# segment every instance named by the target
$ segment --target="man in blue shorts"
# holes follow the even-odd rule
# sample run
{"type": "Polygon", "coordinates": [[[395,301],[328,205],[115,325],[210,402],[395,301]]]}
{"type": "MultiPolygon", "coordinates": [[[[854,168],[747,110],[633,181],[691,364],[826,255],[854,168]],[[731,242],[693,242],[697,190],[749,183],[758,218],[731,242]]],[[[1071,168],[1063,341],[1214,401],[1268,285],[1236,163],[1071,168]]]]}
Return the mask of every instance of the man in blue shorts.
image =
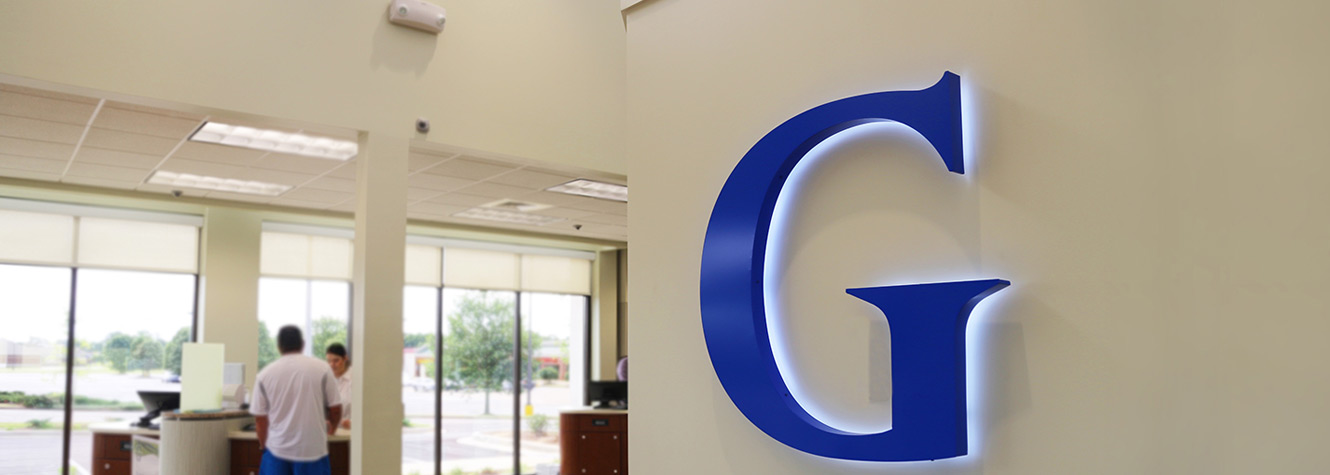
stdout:
{"type": "Polygon", "coordinates": [[[263,454],[260,470],[262,475],[327,475],[331,473],[326,436],[332,434],[341,418],[341,410],[337,380],[326,362],[301,354],[304,343],[300,330],[292,325],[281,327],[277,336],[277,344],[282,356],[264,368],[257,376],[250,409],[255,418],[257,435],[263,454]]]}

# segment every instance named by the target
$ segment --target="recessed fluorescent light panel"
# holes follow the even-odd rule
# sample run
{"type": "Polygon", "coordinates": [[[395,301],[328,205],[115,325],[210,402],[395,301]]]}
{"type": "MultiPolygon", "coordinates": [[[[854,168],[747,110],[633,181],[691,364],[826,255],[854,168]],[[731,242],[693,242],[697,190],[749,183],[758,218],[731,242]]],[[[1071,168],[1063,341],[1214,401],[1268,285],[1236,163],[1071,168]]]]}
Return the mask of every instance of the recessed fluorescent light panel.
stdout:
{"type": "Polygon", "coordinates": [[[280,195],[291,189],[291,186],[261,182],[240,180],[165,171],[158,170],[147,181],[147,183],[160,185],[249,194],[272,196],[280,195]]]}
{"type": "Polygon", "coordinates": [[[573,181],[545,189],[550,191],[596,198],[626,202],[628,201],[628,186],[582,179],[578,179],[573,181]]]}
{"type": "Polygon", "coordinates": [[[563,218],[516,212],[497,209],[476,207],[454,214],[453,217],[468,218],[537,226],[542,226],[567,220],[563,218]]]}
{"type": "Polygon", "coordinates": [[[357,142],[343,140],[241,126],[235,126],[211,121],[206,123],[190,137],[191,141],[234,146],[259,150],[300,155],[326,159],[349,160],[359,152],[357,142]]]}

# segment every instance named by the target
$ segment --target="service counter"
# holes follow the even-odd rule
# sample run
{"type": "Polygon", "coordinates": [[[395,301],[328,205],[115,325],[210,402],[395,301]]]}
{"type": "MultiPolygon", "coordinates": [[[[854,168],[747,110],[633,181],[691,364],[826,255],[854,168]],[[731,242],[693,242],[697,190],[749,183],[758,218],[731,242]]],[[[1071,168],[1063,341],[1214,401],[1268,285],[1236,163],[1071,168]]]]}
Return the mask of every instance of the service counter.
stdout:
{"type": "MultiPolygon", "coordinates": [[[[131,475],[133,454],[132,437],[136,435],[159,439],[160,474],[239,475],[258,475],[262,453],[259,449],[256,432],[241,429],[252,422],[254,418],[244,411],[223,411],[222,412],[191,414],[168,414],[163,416],[160,430],[132,427],[129,422],[98,423],[88,426],[92,433],[93,452],[92,469],[94,475],[131,475]]],[[[333,474],[349,474],[349,431],[340,428],[335,435],[329,436],[330,460],[333,474]]]]}

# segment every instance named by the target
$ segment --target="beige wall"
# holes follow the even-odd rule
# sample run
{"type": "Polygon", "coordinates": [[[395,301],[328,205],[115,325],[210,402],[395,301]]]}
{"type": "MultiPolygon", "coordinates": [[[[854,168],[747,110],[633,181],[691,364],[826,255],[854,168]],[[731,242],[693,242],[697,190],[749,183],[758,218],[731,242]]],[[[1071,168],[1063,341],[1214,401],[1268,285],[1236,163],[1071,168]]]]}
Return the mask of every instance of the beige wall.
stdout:
{"type": "Polygon", "coordinates": [[[1330,65],[1325,2],[842,2],[657,0],[628,12],[628,175],[632,177],[630,291],[634,294],[632,468],[637,474],[748,473],[1316,473],[1324,464],[1318,449],[1330,436],[1330,350],[1322,342],[1330,329],[1323,289],[1330,284],[1330,194],[1321,177],[1330,171],[1323,131],[1330,125],[1330,65]],[[979,308],[970,329],[972,457],[934,463],[884,464],[840,462],[799,453],[763,435],[736,410],[713,375],[699,322],[697,287],[701,246],[713,201],[736,161],[764,134],[790,116],[828,101],[857,94],[929,86],[947,69],[963,75],[967,89],[973,171],[966,177],[946,175],[933,152],[910,136],[882,129],[836,145],[811,171],[789,221],[781,302],[793,311],[783,325],[804,332],[787,338],[798,375],[813,387],[808,398],[842,420],[881,411],[881,341],[864,335],[882,326],[842,293],[845,287],[965,278],[1004,277],[1015,284],[979,308]]]}
{"type": "Polygon", "coordinates": [[[624,52],[623,26],[615,0],[561,2],[479,1],[436,0],[448,11],[448,24],[439,36],[395,26],[386,22],[387,1],[289,1],[165,2],[135,0],[122,2],[81,2],[76,5],[21,1],[0,3],[0,73],[219,110],[376,132],[391,131],[411,136],[417,116],[433,120],[429,141],[490,152],[573,165],[621,174],[624,52]]]}

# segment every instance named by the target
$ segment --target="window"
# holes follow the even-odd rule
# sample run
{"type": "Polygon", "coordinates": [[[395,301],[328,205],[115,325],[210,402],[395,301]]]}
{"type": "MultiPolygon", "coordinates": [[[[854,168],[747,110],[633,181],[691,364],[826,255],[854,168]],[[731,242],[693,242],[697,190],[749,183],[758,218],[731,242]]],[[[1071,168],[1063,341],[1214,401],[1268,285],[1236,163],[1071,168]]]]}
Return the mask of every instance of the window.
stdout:
{"type": "Polygon", "coordinates": [[[126,424],[143,413],[137,390],[178,388],[177,371],[179,346],[192,339],[195,308],[199,218],[195,217],[4,199],[0,199],[0,315],[0,402],[0,427],[29,429],[0,445],[0,473],[87,473],[91,467],[91,438],[89,424],[126,424]],[[72,416],[64,417],[67,404],[72,416]]]}
{"type": "MultiPolygon", "coordinates": [[[[66,267],[21,266],[0,264],[0,328],[6,329],[0,336],[0,408],[0,430],[25,429],[20,435],[6,434],[0,447],[0,473],[60,473],[61,467],[64,420],[63,397],[66,387],[70,290],[72,270],[66,267]]],[[[90,349],[79,348],[85,355],[90,349]]]]}
{"type": "Polygon", "coordinates": [[[301,329],[305,342],[304,353],[321,358],[328,344],[339,342],[350,348],[351,276],[352,242],[336,230],[265,223],[265,230],[262,235],[259,292],[259,371],[280,355],[274,338],[282,326],[293,325],[301,329]],[[340,235],[336,236],[266,230],[268,229],[292,229],[340,235]]]}
{"type": "Polygon", "coordinates": [[[520,464],[520,473],[534,473],[541,465],[558,465],[558,408],[581,405],[587,367],[586,346],[589,306],[591,254],[569,253],[577,257],[502,248],[496,245],[453,246],[445,242],[441,246],[407,245],[404,321],[403,404],[407,411],[403,431],[403,473],[513,473],[513,466],[520,464]]]}

